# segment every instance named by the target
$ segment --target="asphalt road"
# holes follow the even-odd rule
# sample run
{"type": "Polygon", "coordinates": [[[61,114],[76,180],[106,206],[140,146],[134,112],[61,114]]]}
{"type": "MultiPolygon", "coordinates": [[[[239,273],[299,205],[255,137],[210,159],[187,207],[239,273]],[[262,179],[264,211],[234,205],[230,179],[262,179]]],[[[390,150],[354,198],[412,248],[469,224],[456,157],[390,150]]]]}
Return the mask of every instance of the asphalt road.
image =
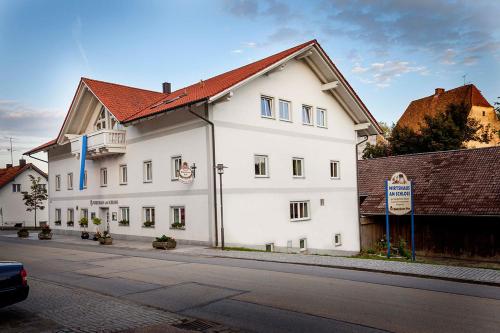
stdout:
{"type": "MultiPolygon", "coordinates": [[[[500,332],[500,288],[496,287],[358,271],[233,259],[185,255],[163,251],[123,249],[109,247],[81,246],[47,241],[43,242],[0,237],[0,260],[17,260],[24,263],[35,284],[51,283],[66,287],[61,293],[81,290],[98,294],[110,299],[179,315],[206,319],[245,331],[264,332],[372,332],[376,331],[407,332],[500,332]]],[[[71,300],[72,305],[81,301],[77,300],[71,300]]]]}

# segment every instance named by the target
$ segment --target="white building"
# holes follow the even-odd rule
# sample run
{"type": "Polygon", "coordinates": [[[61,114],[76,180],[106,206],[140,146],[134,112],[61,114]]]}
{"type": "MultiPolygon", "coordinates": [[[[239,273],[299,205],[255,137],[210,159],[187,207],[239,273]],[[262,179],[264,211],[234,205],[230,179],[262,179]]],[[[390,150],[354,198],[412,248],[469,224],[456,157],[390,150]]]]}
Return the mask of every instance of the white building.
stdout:
{"type": "MultiPolygon", "coordinates": [[[[7,163],[6,168],[0,169],[0,226],[13,226],[20,223],[24,226],[35,226],[35,215],[34,211],[28,212],[23,199],[23,192],[29,192],[32,184],[29,176],[31,175],[36,178],[40,178],[40,185],[47,188],[47,180],[48,176],[36,166],[21,159],[17,167],[7,163]]],[[[37,227],[42,223],[47,223],[48,219],[48,210],[47,201],[42,205],[46,207],[42,210],[37,210],[37,227]]]]}
{"type": "Polygon", "coordinates": [[[98,216],[108,222],[114,237],[158,236],[165,234],[187,242],[216,245],[221,242],[219,180],[213,165],[222,163],[227,166],[223,176],[223,215],[225,245],[285,250],[307,250],[311,252],[359,251],[358,205],[356,175],[356,144],[358,136],[381,133],[378,124],[318,43],[313,40],[256,62],[172,92],[169,83],[163,83],[163,93],[150,91],[82,78],[59,135],[56,139],[25,154],[48,151],[50,224],[56,229],[80,231],[77,222],[81,216],[98,216]],[[85,187],[79,191],[82,134],[88,136],[85,187]],[[178,180],[178,169],[183,162],[196,167],[194,180],[187,184],[178,180]],[[128,220],[130,225],[120,225],[120,220],[128,220]],[[145,227],[146,220],[154,223],[152,227],[145,227]],[[67,220],[75,221],[74,226],[67,226],[67,220]]]}

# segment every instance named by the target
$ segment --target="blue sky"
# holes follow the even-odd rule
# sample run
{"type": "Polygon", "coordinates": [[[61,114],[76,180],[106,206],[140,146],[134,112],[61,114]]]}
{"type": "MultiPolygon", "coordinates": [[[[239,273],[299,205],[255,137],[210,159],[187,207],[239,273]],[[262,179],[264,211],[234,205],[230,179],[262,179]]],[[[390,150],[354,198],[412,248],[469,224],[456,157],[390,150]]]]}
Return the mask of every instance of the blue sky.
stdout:
{"type": "Polygon", "coordinates": [[[500,32],[498,20],[500,1],[436,1],[352,0],[284,1],[280,0],[192,1],[50,1],[0,0],[0,166],[10,161],[10,156],[6,149],[9,135],[14,137],[15,160],[27,149],[44,142],[56,136],[81,76],[160,91],[162,82],[170,81],[175,89],[250,62],[311,39],[317,39],[379,121],[395,122],[411,100],[430,95],[437,86],[449,89],[463,84],[464,80],[475,83],[492,104],[500,94],[500,32]]]}

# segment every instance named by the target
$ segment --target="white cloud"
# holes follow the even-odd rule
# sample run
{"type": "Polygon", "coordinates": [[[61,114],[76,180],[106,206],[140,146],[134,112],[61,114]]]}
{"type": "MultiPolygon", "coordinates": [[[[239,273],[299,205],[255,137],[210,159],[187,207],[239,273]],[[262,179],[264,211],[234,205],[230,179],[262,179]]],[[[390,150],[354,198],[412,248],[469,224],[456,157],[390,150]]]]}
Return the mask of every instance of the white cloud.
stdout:
{"type": "Polygon", "coordinates": [[[243,50],[241,49],[235,49],[230,51],[232,52],[230,53],[237,54],[243,53],[243,50]]]}
{"type": "Polygon", "coordinates": [[[408,73],[418,73],[421,75],[428,75],[429,73],[428,69],[424,66],[412,66],[409,62],[403,61],[387,61],[383,62],[379,62],[373,63],[368,66],[364,67],[357,63],[352,69],[352,72],[358,74],[363,74],[365,75],[360,77],[361,82],[365,83],[374,84],[377,86],[382,88],[390,86],[394,79],[408,73]]]}

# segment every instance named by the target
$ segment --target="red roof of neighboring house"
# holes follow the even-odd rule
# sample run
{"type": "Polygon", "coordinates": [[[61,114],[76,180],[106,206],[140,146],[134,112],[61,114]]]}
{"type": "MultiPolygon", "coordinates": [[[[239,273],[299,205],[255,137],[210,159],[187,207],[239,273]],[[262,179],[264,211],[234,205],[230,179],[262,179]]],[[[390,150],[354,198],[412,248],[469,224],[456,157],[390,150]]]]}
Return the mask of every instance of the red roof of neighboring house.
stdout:
{"type": "Polygon", "coordinates": [[[359,177],[359,190],[362,197],[360,208],[363,215],[378,215],[385,214],[385,180],[389,179],[392,174],[399,171],[405,173],[410,181],[414,181],[414,202],[416,215],[442,215],[491,216],[500,216],[500,147],[480,148],[405,155],[371,159],[359,161],[358,167],[359,177]]]}
{"type": "Polygon", "coordinates": [[[475,106],[492,107],[477,88],[474,84],[469,84],[446,91],[437,89],[435,94],[424,98],[412,101],[397,123],[397,125],[410,127],[414,130],[418,130],[424,122],[424,116],[428,115],[433,117],[440,113],[444,113],[449,104],[459,104],[463,103],[470,106],[475,106]]]}
{"type": "Polygon", "coordinates": [[[19,175],[23,173],[25,171],[29,169],[32,169],[36,171],[42,176],[47,179],[48,179],[48,175],[31,163],[28,163],[24,165],[14,166],[7,168],[0,169],[0,188],[1,188],[6,185],[13,180],[19,175]]]}
{"type": "MultiPolygon", "coordinates": [[[[326,56],[333,67],[340,73],[316,40],[312,40],[307,42],[252,63],[177,90],[169,94],[162,93],[84,78],[80,79],[120,122],[129,122],[160,113],[169,110],[201,101],[215,96],[286,58],[310,46],[317,45],[326,56]]],[[[340,74],[341,78],[358,101],[362,108],[378,127],[377,122],[342,75],[340,74]]],[[[53,140],[26,153],[30,154],[41,151],[56,143],[53,140]]]]}

